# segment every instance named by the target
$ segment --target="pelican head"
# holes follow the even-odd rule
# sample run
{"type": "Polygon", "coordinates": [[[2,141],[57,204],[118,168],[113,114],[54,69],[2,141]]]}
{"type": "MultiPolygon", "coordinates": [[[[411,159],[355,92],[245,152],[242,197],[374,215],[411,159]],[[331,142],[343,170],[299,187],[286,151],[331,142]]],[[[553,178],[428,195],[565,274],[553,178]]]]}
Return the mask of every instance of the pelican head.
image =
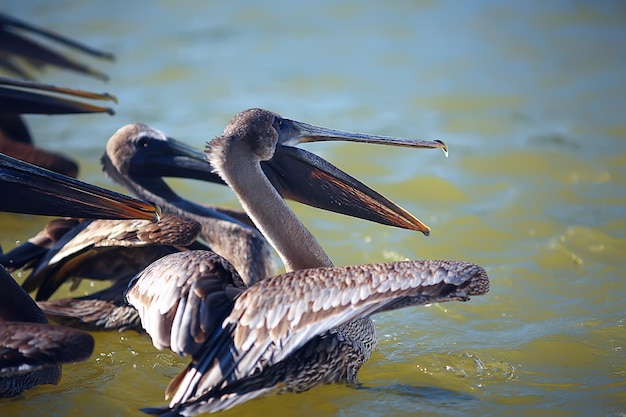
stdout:
{"type": "Polygon", "coordinates": [[[320,141],[346,141],[418,148],[440,148],[447,154],[447,147],[442,140],[431,141],[396,138],[343,131],[316,126],[284,118],[267,110],[257,109],[250,109],[236,115],[226,127],[222,136],[209,143],[207,150],[211,163],[216,166],[224,161],[223,155],[228,149],[232,149],[232,141],[246,142],[247,152],[258,160],[265,175],[282,196],[308,205],[380,223],[423,232],[427,236],[430,232],[429,227],[407,211],[323,159],[295,146],[301,143],[320,141]]]}
{"type": "Polygon", "coordinates": [[[222,184],[226,184],[216,172],[216,164],[221,164],[219,154],[230,140],[244,141],[250,149],[245,153],[255,155],[264,174],[279,193],[285,198],[326,210],[379,223],[422,232],[427,236],[431,230],[425,224],[404,209],[318,156],[295,146],[305,142],[339,140],[422,148],[439,148],[447,151],[446,145],[441,141],[413,140],[340,131],[316,126],[283,118],[267,110],[249,109],[235,116],[227,126],[222,136],[209,143],[208,155],[200,150],[180,142],[145,124],[137,123],[123,126],[109,140],[102,161],[105,172],[117,182],[137,191],[136,184],[172,199],[179,199],[165,184],[163,177],[190,178],[222,184]]]}
{"type": "Polygon", "coordinates": [[[144,180],[150,177],[154,178],[173,177],[196,179],[224,184],[220,177],[216,174],[208,163],[206,155],[199,150],[172,138],[160,131],[142,123],[135,123],[126,125],[118,129],[107,142],[105,154],[101,158],[105,173],[125,185],[127,178],[144,180]]]}

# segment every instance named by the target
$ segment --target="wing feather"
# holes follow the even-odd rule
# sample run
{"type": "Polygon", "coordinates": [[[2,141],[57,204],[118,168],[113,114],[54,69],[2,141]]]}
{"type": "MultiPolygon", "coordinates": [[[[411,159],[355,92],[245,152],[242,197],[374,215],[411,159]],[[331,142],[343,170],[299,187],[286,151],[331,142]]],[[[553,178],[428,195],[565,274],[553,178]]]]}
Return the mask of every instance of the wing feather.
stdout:
{"type": "Polygon", "coordinates": [[[243,291],[233,302],[232,309],[219,326],[213,326],[213,334],[204,334],[204,347],[197,346],[191,365],[184,371],[185,376],[176,379],[177,384],[168,386],[168,394],[171,398],[170,407],[175,407],[214,389],[251,376],[261,369],[282,361],[314,337],[323,334],[335,327],[378,312],[407,306],[454,300],[467,301],[471,295],[481,295],[488,291],[489,285],[486,273],[480,266],[466,262],[426,260],[301,270],[269,278],[243,291]]]}
{"type": "Polygon", "coordinates": [[[219,330],[225,317],[229,314],[233,304],[233,300],[245,287],[240,277],[228,262],[214,253],[207,251],[188,251],[171,254],[155,261],[133,279],[127,292],[127,299],[139,312],[144,329],[152,337],[153,343],[158,349],[168,348],[180,356],[195,354],[209,338],[219,330]]]}

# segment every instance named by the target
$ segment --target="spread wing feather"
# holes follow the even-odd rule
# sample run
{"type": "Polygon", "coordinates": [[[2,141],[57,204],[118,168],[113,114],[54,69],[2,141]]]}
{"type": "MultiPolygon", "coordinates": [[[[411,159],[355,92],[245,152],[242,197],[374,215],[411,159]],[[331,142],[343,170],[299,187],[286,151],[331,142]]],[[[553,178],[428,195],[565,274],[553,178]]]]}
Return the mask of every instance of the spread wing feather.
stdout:
{"type": "Polygon", "coordinates": [[[486,273],[480,266],[465,262],[426,260],[301,270],[272,277],[245,289],[234,271],[226,261],[211,253],[191,251],[167,256],[157,261],[136,277],[135,285],[128,291],[128,299],[140,312],[144,326],[158,349],[169,348],[180,355],[192,355],[192,364],[170,384],[166,393],[172,397],[170,407],[174,407],[198,397],[204,393],[250,376],[262,369],[282,361],[314,337],[353,320],[383,311],[407,306],[454,300],[466,301],[471,296],[487,293],[489,285],[486,273]],[[199,284],[205,280],[211,284],[199,284]]]}

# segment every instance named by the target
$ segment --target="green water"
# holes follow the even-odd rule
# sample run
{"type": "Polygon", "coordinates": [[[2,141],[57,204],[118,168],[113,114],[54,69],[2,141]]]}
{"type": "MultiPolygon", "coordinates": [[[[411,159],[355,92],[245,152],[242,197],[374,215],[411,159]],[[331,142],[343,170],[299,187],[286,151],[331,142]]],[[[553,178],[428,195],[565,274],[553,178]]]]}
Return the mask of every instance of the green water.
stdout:
{"type": "MultiPolygon", "coordinates": [[[[307,6],[283,2],[141,2],[7,1],[2,10],[116,53],[116,63],[89,62],[111,75],[109,84],[50,69],[41,77],[47,82],[116,93],[120,101],[116,116],[29,117],[28,121],[40,146],[75,156],[81,163],[80,179],[119,189],[101,174],[98,161],[108,137],[121,125],[140,120],[198,147],[219,134],[232,115],[248,107],[264,107],[296,120],[342,129],[401,136],[444,139],[450,147],[449,159],[439,152],[332,143],[305,146],[407,208],[433,228],[430,237],[292,205],[338,265],[421,258],[457,258],[476,262],[487,268],[492,284],[490,293],[470,301],[406,309],[375,316],[381,339],[380,348],[360,372],[363,389],[327,385],[299,395],[274,396],[247,403],[223,415],[400,416],[535,415],[625,416],[626,412],[625,252],[626,240],[626,8],[622,2],[438,2],[310,2],[307,6]]],[[[167,352],[156,352],[146,335],[95,332],[96,348],[89,362],[65,366],[60,385],[38,387],[17,398],[0,401],[1,415],[137,416],[139,407],[162,404],[165,385],[187,362],[167,352]]],[[[1,213],[1,243],[5,251],[39,231],[47,219],[1,213]]],[[[228,190],[193,181],[175,181],[176,188],[195,201],[237,206],[228,190]]],[[[75,295],[91,290],[86,282],[75,295]]],[[[70,294],[66,286],[58,296],[70,294]]]]}

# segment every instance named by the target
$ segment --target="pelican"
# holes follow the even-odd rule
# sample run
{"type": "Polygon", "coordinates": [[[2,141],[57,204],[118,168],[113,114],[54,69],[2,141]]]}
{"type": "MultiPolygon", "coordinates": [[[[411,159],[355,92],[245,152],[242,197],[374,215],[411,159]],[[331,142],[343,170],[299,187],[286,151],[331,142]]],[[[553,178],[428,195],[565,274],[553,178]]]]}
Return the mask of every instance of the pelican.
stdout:
{"type": "MultiPolygon", "coordinates": [[[[85,360],[92,354],[94,343],[93,339],[88,333],[65,327],[48,325],[43,313],[29,296],[13,279],[4,268],[0,268],[0,357],[0,397],[13,397],[39,384],[58,384],[61,374],[60,364],[85,360]]],[[[158,219],[160,212],[157,206],[67,177],[46,170],[19,160],[0,154],[0,189],[5,197],[0,203],[0,211],[18,212],[23,211],[30,214],[117,218],[139,218],[153,221],[158,219]]]]}
{"type": "Polygon", "coordinates": [[[22,114],[65,114],[88,113],[103,113],[114,114],[114,110],[109,107],[98,106],[81,101],[72,100],[67,97],[74,97],[85,99],[117,101],[116,97],[107,93],[96,93],[80,90],[64,88],[30,81],[18,80],[0,76],[0,152],[71,177],[76,177],[78,172],[78,166],[76,162],[64,156],[44,150],[35,146],[22,114]]]}
{"type": "Polygon", "coordinates": [[[56,42],[92,56],[109,60],[114,60],[113,54],[95,49],[56,33],[36,26],[0,12],[0,54],[3,58],[0,63],[6,69],[25,79],[30,78],[28,72],[21,66],[6,56],[17,56],[38,67],[45,65],[51,65],[98,78],[104,81],[108,80],[108,76],[103,73],[93,69],[86,65],[69,58],[50,47],[38,42],[31,37],[23,36],[21,32],[37,35],[45,38],[49,41],[56,42]]]}
{"type": "Polygon", "coordinates": [[[191,416],[199,413],[220,411],[270,392],[301,392],[321,383],[357,383],[357,372],[377,345],[377,336],[370,315],[407,306],[454,300],[464,301],[488,291],[489,281],[483,268],[471,263],[455,261],[415,261],[335,267],[318,242],[286,204],[278,191],[293,196],[303,189],[317,189],[316,197],[304,196],[302,200],[332,201],[336,196],[342,199],[344,212],[359,217],[366,212],[389,224],[429,233],[428,227],[406,211],[318,157],[294,147],[297,143],[326,140],[342,140],[430,148],[446,148],[442,143],[357,134],[322,128],[283,118],[266,110],[252,109],[236,115],[226,127],[223,134],[209,143],[206,150],[211,165],[236,194],[244,209],[277,251],[288,271],[248,286],[226,260],[212,253],[191,251],[169,255],[157,260],[131,281],[126,297],[139,311],[142,323],[158,349],[170,349],[180,356],[191,355],[192,363],[171,381],[166,390],[169,406],[142,410],[150,414],[191,416]],[[282,164],[272,164],[273,178],[268,177],[262,163],[277,160],[282,164]],[[308,184],[298,188],[297,183],[306,179],[308,184]],[[282,178],[280,187],[276,187],[277,178],[282,178]]]}
{"type": "Polygon", "coordinates": [[[274,273],[274,263],[271,256],[271,247],[263,236],[251,223],[245,214],[234,210],[200,205],[183,198],[168,186],[162,177],[177,177],[197,179],[217,183],[223,183],[206,161],[206,157],[201,151],[165,135],[164,133],[145,124],[137,123],[121,127],[108,140],[105,152],[101,160],[106,175],[141,199],[152,201],[159,205],[165,213],[171,213],[198,221],[203,226],[199,236],[214,252],[229,260],[248,283],[253,283],[274,273]]]}
{"type": "Polygon", "coordinates": [[[38,288],[36,298],[46,314],[91,328],[120,329],[141,328],[135,309],[125,304],[124,295],[129,280],[153,261],[166,254],[189,248],[211,250],[229,259],[248,282],[254,282],[272,274],[274,269],[270,246],[246,215],[235,210],[201,206],[179,196],[163,181],[162,176],[177,176],[222,182],[207,163],[203,153],[169,137],[157,130],[141,123],[121,127],[109,140],[102,160],[105,173],[132,192],[144,199],[157,202],[164,212],[174,214],[163,218],[160,224],[168,223],[167,229],[183,230],[184,222],[199,222],[202,227],[198,236],[203,242],[191,242],[192,234],[185,233],[184,241],[171,242],[173,233],[167,232],[168,244],[155,237],[161,236],[153,231],[147,232],[141,229],[156,227],[149,224],[132,221],[120,222],[97,220],[87,222],[74,219],[54,220],[38,235],[6,254],[4,264],[16,268],[25,267],[33,270],[22,285],[29,293],[38,288]],[[83,297],[46,301],[65,280],[78,280],[82,278],[113,281],[111,288],[83,297]],[[126,238],[137,235],[132,230],[141,231],[142,236],[149,236],[149,243],[141,239],[119,239],[120,235],[126,238]],[[188,219],[177,223],[179,216],[188,219]]]}

